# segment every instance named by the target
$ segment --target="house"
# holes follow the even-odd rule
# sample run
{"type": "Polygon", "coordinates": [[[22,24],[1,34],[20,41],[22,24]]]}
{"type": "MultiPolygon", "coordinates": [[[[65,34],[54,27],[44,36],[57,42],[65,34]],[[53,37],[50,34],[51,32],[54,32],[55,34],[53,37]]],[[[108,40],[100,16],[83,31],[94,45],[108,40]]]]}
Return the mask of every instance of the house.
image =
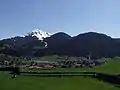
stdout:
{"type": "Polygon", "coordinates": [[[54,68],[54,64],[55,66],[57,62],[47,61],[39,61],[41,60],[37,61],[39,60],[33,62],[33,64],[28,68],[54,68]]]}

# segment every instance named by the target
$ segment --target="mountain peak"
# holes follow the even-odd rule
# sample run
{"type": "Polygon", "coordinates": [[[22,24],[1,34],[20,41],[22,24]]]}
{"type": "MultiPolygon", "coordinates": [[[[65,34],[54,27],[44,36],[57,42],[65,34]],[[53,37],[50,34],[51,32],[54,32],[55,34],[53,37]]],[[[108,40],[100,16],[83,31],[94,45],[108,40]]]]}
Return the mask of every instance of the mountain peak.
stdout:
{"type": "Polygon", "coordinates": [[[51,34],[47,32],[45,32],[42,30],[38,29],[34,29],[34,30],[31,31],[33,32],[29,32],[28,35],[33,37],[34,36],[38,38],[39,40],[43,40],[44,38],[52,36],[51,35],[51,34]]]}

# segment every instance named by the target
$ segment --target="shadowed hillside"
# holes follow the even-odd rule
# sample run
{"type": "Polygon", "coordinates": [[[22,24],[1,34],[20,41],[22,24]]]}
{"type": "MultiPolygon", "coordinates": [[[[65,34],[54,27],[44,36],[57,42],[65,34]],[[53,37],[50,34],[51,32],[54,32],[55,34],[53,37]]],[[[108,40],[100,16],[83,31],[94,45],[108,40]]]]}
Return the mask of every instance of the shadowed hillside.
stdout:
{"type": "MultiPolygon", "coordinates": [[[[119,39],[111,38],[111,37],[104,34],[93,32],[91,32],[80,34],[76,36],[72,37],[65,33],[61,32],[60,32],[44,39],[43,41],[39,40],[35,37],[25,36],[27,37],[17,37],[9,39],[5,39],[0,41],[1,44],[7,44],[11,46],[11,47],[15,49],[13,50],[17,53],[19,53],[19,56],[39,56],[56,55],[54,54],[60,55],[77,56],[88,57],[88,55],[92,57],[91,58],[111,57],[120,56],[120,44],[119,39]],[[47,45],[47,47],[44,47],[45,42],[47,45]],[[40,48],[35,48],[38,47],[40,48]]],[[[10,53],[10,52],[6,54],[10,54],[12,55],[14,53],[10,53]]],[[[6,47],[6,51],[7,53],[7,49],[6,47]]]]}

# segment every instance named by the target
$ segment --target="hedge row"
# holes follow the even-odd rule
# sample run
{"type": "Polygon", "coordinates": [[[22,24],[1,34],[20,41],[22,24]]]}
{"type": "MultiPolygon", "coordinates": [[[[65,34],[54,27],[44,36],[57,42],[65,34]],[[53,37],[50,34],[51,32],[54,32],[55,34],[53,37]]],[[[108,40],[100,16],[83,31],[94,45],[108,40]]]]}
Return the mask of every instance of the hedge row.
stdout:
{"type": "Polygon", "coordinates": [[[35,72],[29,71],[31,72],[22,72],[20,73],[27,74],[50,74],[48,75],[53,74],[72,74],[70,75],[75,74],[90,74],[94,75],[96,73],[94,72],[35,72]]]}
{"type": "Polygon", "coordinates": [[[0,67],[0,71],[11,71],[13,73],[20,74],[20,70],[19,67],[0,67]]]}
{"type": "Polygon", "coordinates": [[[111,75],[103,73],[91,72],[21,72],[24,74],[30,76],[37,76],[50,77],[54,77],[59,76],[57,77],[66,76],[90,76],[91,78],[91,76],[100,80],[102,80],[106,82],[108,82],[114,84],[120,85],[120,76],[116,75],[111,75]]]}
{"type": "Polygon", "coordinates": [[[120,76],[116,75],[112,75],[100,73],[97,73],[97,75],[93,77],[100,79],[98,80],[102,80],[113,84],[119,84],[120,86],[120,76]]]}

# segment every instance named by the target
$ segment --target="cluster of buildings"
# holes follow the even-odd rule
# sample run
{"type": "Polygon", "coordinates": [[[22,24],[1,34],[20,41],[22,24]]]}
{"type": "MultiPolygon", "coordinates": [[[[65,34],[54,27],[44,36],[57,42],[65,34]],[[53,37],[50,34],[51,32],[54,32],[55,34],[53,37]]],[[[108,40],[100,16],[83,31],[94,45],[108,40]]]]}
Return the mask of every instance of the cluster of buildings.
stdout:
{"type": "Polygon", "coordinates": [[[53,61],[55,62],[51,61],[35,61],[31,62],[31,66],[30,64],[29,68],[74,68],[72,67],[77,68],[91,68],[95,66],[101,65],[101,64],[105,63],[105,62],[98,60],[84,61],[67,61],[63,60],[65,61],[53,61]]]}

